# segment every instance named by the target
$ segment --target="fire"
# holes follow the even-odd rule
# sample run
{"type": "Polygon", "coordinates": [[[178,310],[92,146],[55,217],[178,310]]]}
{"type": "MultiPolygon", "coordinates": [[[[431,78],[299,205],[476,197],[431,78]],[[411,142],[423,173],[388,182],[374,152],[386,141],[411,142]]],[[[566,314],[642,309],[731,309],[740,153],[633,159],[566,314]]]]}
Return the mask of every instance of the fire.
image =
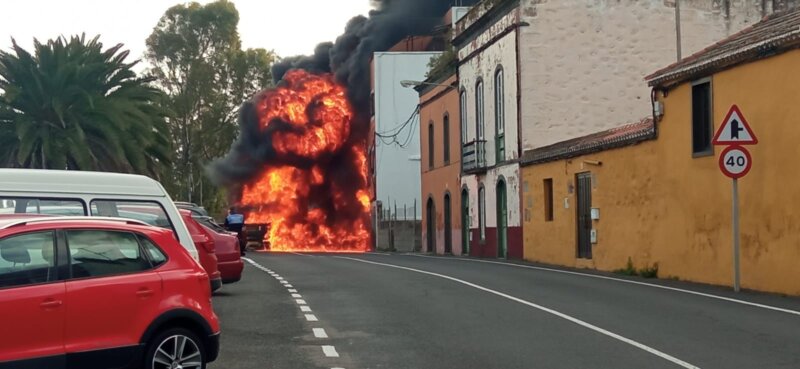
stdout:
{"type": "Polygon", "coordinates": [[[308,251],[361,252],[369,250],[369,221],[370,199],[367,187],[367,169],[364,143],[351,140],[353,110],[347,99],[345,89],[334,81],[332,75],[316,75],[300,70],[288,71],[281,86],[261,93],[255,97],[258,126],[262,132],[271,133],[271,143],[275,153],[274,164],[267,164],[256,180],[243,186],[240,202],[247,212],[247,224],[269,223],[269,232],[265,237],[269,242],[271,251],[308,251]]]}

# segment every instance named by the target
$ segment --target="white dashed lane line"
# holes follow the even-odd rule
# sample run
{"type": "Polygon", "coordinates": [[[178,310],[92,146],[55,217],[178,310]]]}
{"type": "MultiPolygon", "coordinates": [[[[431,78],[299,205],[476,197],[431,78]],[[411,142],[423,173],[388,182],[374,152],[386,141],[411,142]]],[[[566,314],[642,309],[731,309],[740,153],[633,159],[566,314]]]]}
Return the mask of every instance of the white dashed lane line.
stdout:
{"type": "Polygon", "coordinates": [[[315,337],[318,338],[328,338],[328,336],[326,332],[323,328],[313,328],[313,332],[315,337]]]}
{"type": "Polygon", "coordinates": [[[322,347],[324,354],[328,357],[339,357],[339,355],[334,346],[327,345],[323,345],[322,347]]]}
{"type": "MultiPolygon", "coordinates": [[[[248,258],[242,258],[247,262],[258,269],[267,273],[278,281],[282,286],[286,287],[291,296],[299,306],[301,312],[306,313],[312,312],[312,308],[308,306],[306,301],[302,299],[302,295],[284,278],[277,273],[263,266],[248,258]]],[[[325,357],[337,358],[340,356],[333,345],[321,345],[325,357]]],[[[327,332],[322,328],[311,328],[315,338],[321,339],[325,339],[329,338],[327,332]]],[[[306,321],[313,322],[318,322],[319,320],[315,314],[304,314],[306,321]]],[[[330,369],[346,369],[341,367],[334,367],[330,369]]]]}

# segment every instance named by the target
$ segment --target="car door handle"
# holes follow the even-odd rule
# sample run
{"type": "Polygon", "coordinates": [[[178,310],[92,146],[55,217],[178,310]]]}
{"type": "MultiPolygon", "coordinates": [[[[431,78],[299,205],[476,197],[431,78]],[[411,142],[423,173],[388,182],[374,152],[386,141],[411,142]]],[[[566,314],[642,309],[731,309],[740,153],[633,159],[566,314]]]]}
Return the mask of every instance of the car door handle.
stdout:
{"type": "Polygon", "coordinates": [[[46,309],[53,309],[57,308],[61,306],[63,302],[61,300],[57,300],[52,298],[47,298],[49,299],[44,300],[40,305],[41,308],[46,309]]]}
{"type": "Polygon", "coordinates": [[[141,298],[145,298],[150,297],[154,295],[154,291],[153,290],[149,288],[143,287],[144,288],[140,288],[136,293],[137,296],[141,298]]]}

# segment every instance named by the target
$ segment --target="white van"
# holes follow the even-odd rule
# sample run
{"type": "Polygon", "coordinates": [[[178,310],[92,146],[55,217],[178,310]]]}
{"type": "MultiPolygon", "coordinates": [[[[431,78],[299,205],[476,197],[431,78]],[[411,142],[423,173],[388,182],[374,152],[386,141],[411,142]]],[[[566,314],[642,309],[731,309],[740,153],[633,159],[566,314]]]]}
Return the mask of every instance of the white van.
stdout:
{"type": "Polygon", "coordinates": [[[198,252],[186,227],[175,205],[160,183],[146,176],[125,174],[77,171],[22,169],[0,169],[0,214],[27,213],[72,216],[96,216],[129,218],[172,230],[183,247],[187,249],[194,259],[199,262],[198,252]]]}

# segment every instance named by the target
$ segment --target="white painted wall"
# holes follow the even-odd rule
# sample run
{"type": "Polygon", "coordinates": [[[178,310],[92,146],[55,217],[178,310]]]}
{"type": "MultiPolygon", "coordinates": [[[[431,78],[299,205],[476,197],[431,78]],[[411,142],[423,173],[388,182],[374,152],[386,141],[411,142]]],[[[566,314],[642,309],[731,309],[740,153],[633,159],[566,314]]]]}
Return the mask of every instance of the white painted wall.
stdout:
{"type": "Polygon", "coordinates": [[[509,227],[516,227],[521,226],[520,205],[520,198],[519,194],[521,189],[519,174],[520,173],[518,164],[511,164],[488,170],[485,175],[470,175],[462,177],[462,186],[466,186],[469,191],[469,204],[470,222],[469,227],[474,230],[478,229],[479,225],[478,189],[482,185],[484,186],[486,195],[486,228],[493,228],[497,226],[497,204],[496,187],[498,182],[501,177],[506,181],[508,224],[509,227]]]}
{"type": "MultiPolygon", "coordinates": [[[[513,32],[506,35],[484,50],[477,56],[467,61],[459,67],[460,87],[467,93],[467,129],[465,137],[468,142],[476,139],[477,129],[476,88],[479,77],[483,82],[484,106],[484,138],[487,142],[486,147],[487,163],[490,167],[499,161],[495,154],[495,138],[496,134],[495,123],[495,95],[496,91],[494,81],[495,75],[499,68],[503,69],[504,90],[503,95],[504,99],[505,127],[504,131],[505,157],[500,159],[509,160],[518,158],[518,119],[516,98],[517,92],[516,38],[513,32]]],[[[477,47],[466,47],[458,51],[461,59],[477,47]]]]}
{"type": "MultiPolygon", "coordinates": [[[[540,147],[639,120],[651,114],[650,90],[643,81],[643,77],[676,61],[676,45],[674,0],[561,0],[555,1],[521,0],[520,17],[531,26],[520,27],[521,92],[522,100],[521,112],[523,128],[522,139],[523,151],[540,147]]],[[[730,18],[726,20],[721,0],[681,0],[682,53],[684,57],[700,50],[754,22],[761,19],[761,0],[731,0],[730,18]]]]}
{"type": "Polygon", "coordinates": [[[519,166],[515,163],[494,167],[500,161],[517,159],[520,155],[518,147],[517,72],[516,33],[512,31],[502,36],[504,31],[515,23],[518,18],[517,10],[512,10],[473,41],[468,43],[458,50],[459,60],[465,60],[459,67],[459,82],[467,97],[466,117],[467,129],[464,135],[467,142],[475,140],[477,136],[476,86],[479,79],[483,80],[484,108],[484,137],[486,141],[486,154],[487,166],[492,167],[483,175],[462,175],[462,184],[468,188],[470,200],[470,229],[479,229],[478,187],[484,185],[486,196],[486,228],[492,228],[497,226],[496,184],[501,176],[505,178],[507,194],[508,227],[520,226],[519,201],[519,166]],[[495,74],[501,66],[503,71],[504,88],[503,97],[504,103],[505,127],[504,132],[505,158],[497,158],[495,147],[496,128],[495,113],[495,74]],[[467,60],[469,56],[475,54],[467,60]]]}
{"type": "MultiPolygon", "coordinates": [[[[373,61],[374,65],[375,117],[377,133],[391,131],[403,124],[412,116],[419,102],[419,95],[414,89],[401,87],[400,81],[405,80],[421,81],[425,79],[430,59],[441,52],[375,52],[373,61]]],[[[421,173],[419,160],[409,160],[420,157],[419,127],[419,117],[415,116],[412,122],[403,131],[397,139],[403,143],[410,133],[409,144],[406,148],[384,144],[381,140],[376,138],[376,193],[377,199],[384,202],[384,209],[394,208],[395,200],[399,208],[404,204],[410,207],[417,201],[417,217],[420,218],[425,205],[420,199],[421,173]]]]}

